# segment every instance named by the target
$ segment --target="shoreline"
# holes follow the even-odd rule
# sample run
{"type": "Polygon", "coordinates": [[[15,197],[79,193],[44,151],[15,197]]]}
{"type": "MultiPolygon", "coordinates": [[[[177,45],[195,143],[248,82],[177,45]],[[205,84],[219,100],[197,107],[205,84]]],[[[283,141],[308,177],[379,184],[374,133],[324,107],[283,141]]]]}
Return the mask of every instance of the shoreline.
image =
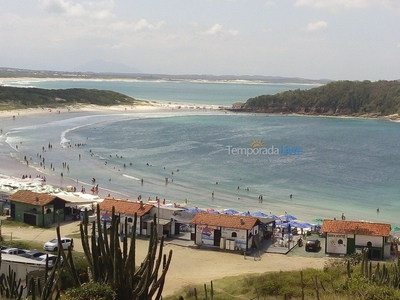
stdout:
{"type": "MultiPolygon", "coordinates": [[[[24,118],[27,120],[32,117],[48,116],[55,117],[59,116],[63,117],[69,114],[85,115],[86,114],[102,114],[106,115],[110,114],[138,114],[170,112],[179,115],[186,112],[193,113],[207,111],[217,112],[221,110],[213,106],[209,106],[199,109],[195,109],[191,106],[177,103],[164,103],[154,102],[153,105],[124,105],[102,106],[89,104],[85,104],[54,108],[49,108],[45,107],[20,109],[0,110],[0,120],[9,122],[8,123],[2,122],[0,129],[0,157],[2,157],[2,163],[0,167],[0,181],[5,178],[19,182],[23,182],[22,175],[32,180],[37,177],[42,177],[46,179],[44,185],[53,187],[55,189],[61,189],[65,190],[67,186],[76,186],[76,192],[81,191],[80,187],[85,188],[85,193],[91,195],[91,189],[93,186],[93,182],[69,178],[66,171],[60,169],[66,176],[60,176],[47,168],[29,163],[29,159],[24,161],[13,154],[13,151],[19,152],[18,145],[11,145],[6,142],[7,132],[14,129],[14,121],[24,118]]],[[[126,199],[132,196],[119,191],[110,189],[107,185],[103,185],[97,194],[102,199],[109,196],[119,199],[126,199]]],[[[0,194],[8,192],[0,189],[0,194]]]]}
{"type": "MultiPolygon", "coordinates": [[[[100,199],[110,195],[118,199],[130,199],[134,200],[141,194],[145,199],[149,198],[153,199],[157,195],[165,195],[167,202],[183,204],[187,195],[178,190],[173,190],[169,195],[149,189],[140,187],[140,175],[133,175],[137,177],[127,184],[132,185],[132,192],[126,189],[119,188],[114,184],[108,184],[108,178],[113,177],[112,183],[117,182],[115,176],[124,176],[117,167],[114,174],[102,176],[91,175],[83,177],[75,174],[70,176],[60,165],[62,161],[73,159],[77,162],[78,152],[74,154],[73,158],[64,157],[62,153],[58,160],[51,160],[46,154],[46,163],[57,162],[57,172],[49,171],[46,164],[46,171],[39,167],[39,159],[35,154],[43,154],[41,150],[43,145],[47,148],[47,142],[40,142],[36,151],[30,151],[34,161],[27,166],[22,156],[16,152],[15,145],[19,144],[19,140],[5,142],[7,130],[15,129],[22,124],[31,126],[41,121],[41,116],[51,115],[46,119],[61,121],[81,116],[96,116],[101,114],[106,118],[110,114],[120,115],[129,114],[133,116],[148,112],[152,115],[152,113],[164,112],[168,115],[175,116],[196,114],[201,115],[205,111],[187,108],[175,109],[178,105],[159,104],[151,106],[118,106],[106,107],[91,105],[80,106],[71,109],[61,108],[59,114],[56,109],[49,110],[43,108],[20,110],[0,111],[0,120],[6,120],[1,124],[4,133],[0,133],[0,156],[4,158],[0,167],[0,174],[21,178],[22,174],[36,176],[37,174],[46,176],[47,183],[55,187],[65,187],[71,185],[76,187],[77,192],[81,191],[81,186],[85,187],[86,193],[91,194],[90,190],[94,186],[90,179],[95,176],[100,185],[99,194],[100,199]],[[19,123],[13,121],[12,115],[23,120],[19,123]],[[60,178],[60,172],[64,172],[64,176],[60,178]],[[18,159],[13,158],[13,152],[18,159]],[[30,116],[34,116],[31,121],[30,116]]],[[[297,216],[299,220],[310,222],[312,219],[322,217],[326,218],[339,217],[341,212],[334,210],[335,214],[325,213],[316,208],[307,210],[299,202],[293,203],[293,207],[289,208],[287,203],[283,204],[278,201],[271,202],[270,206],[262,208],[254,202],[250,204],[237,204],[234,209],[245,212],[261,210],[265,213],[280,215],[285,211],[291,209],[290,213],[297,216]]],[[[194,197],[189,200],[191,207],[198,206],[205,209],[210,205],[216,209],[226,208],[230,205],[223,205],[223,199],[210,203],[198,202],[194,197]]],[[[358,220],[364,218],[371,221],[378,221],[379,217],[375,216],[375,209],[374,216],[362,217],[357,214],[348,214],[351,219],[358,220]]],[[[161,180],[160,186],[164,186],[163,174],[161,178],[145,177],[145,182],[149,182],[149,186],[161,180]]],[[[224,110],[207,110],[208,113],[223,115],[224,110]]],[[[88,148],[81,148],[82,153],[90,153],[88,148]]],[[[397,221],[393,220],[388,222],[397,225],[397,221]]],[[[99,166],[103,166],[105,162],[100,160],[99,166]]],[[[75,171],[75,167],[71,164],[71,169],[75,171]]],[[[232,196],[226,193],[225,198],[232,196]]],[[[108,164],[108,169],[114,166],[108,164]]],[[[60,140],[57,136],[57,145],[60,140]]],[[[381,208],[381,216],[383,211],[381,208]]]]}
{"type": "Polygon", "coordinates": [[[353,119],[372,120],[391,121],[396,122],[400,122],[400,115],[396,113],[397,114],[393,114],[384,116],[372,116],[377,114],[349,115],[339,115],[321,114],[299,113],[300,112],[295,113],[281,112],[272,113],[261,111],[242,110],[240,109],[226,108],[224,109],[232,113],[253,114],[263,114],[267,116],[288,116],[311,117],[331,118],[346,119],[353,119]]]}

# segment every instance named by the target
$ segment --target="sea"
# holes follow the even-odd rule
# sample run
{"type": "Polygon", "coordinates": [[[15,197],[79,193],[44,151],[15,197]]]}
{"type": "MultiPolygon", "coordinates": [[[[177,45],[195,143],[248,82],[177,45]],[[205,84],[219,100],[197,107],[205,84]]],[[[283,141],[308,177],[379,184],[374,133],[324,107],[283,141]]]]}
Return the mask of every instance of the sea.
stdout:
{"type": "Polygon", "coordinates": [[[101,194],[117,194],[124,199],[137,200],[140,195],[143,200],[158,198],[192,207],[221,209],[230,208],[242,212],[260,212],[277,215],[288,213],[303,221],[312,222],[318,219],[340,218],[343,212],[348,220],[361,220],[385,223],[400,227],[400,178],[399,174],[400,148],[400,122],[372,119],[244,113],[234,113],[209,107],[230,106],[236,102],[244,102],[249,98],[265,94],[273,94],[294,89],[312,89],[318,85],[253,83],[245,82],[202,82],[178,81],[11,79],[1,84],[22,87],[36,87],[49,89],[68,88],[106,89],[123,93],[138,99],[155,101],[163,105],[165,109],[144,112],[131,107],[122,113],[112,112],[102,113],[98,112],[51,114],[1,121],[9,129],[4,136],[3,150],[22,162],[27,158],[33,171],[51,174],[60,180],[59,185],[65,185],[66,180],[73,180],[78,191],[98,184],[101,194]]]}

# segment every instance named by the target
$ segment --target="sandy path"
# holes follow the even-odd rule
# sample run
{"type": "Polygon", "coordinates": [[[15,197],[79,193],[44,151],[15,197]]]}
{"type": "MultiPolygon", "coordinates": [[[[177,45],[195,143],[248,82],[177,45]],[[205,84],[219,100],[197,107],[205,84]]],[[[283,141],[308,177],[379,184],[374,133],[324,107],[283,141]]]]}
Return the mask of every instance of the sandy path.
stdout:
{"type": "MultiPolygon", "coordinates": [[[[274,271],[299,270],[307,268],[314,268],[321,269],[328,258],[312,258],[288,256],[280,254],[274,254],[264,253],[260,261],[245,259],[242,255],[204,249],[193,249],[189,247],[184,247],[171,244],[164,245],[164,253],[168,253],[171,249],[173,252],[172,260],[163,292],[164,296],[170,295],[187,285],[192,284],[209,284],[210,281],[228,276],[242,275],[256,273],[263,273],[269,271],[274,271]]],[[[2,226],[2,234],[8,239],[11,233],[16,241],[20,239],[27,241],[45,242],[56,236],[55,228],[44,229],[29,227],[8,227],[2,226]]],[[[79,221],[61,225],[61,234],[64,235],[74,234],[79,232],[79,221]]],[[[141,261],[147,253],[148,245],[148,241],[139,239],[136,244],[137,248],[137,261],[141,261]]],[[[75,239],[75,251],[83,252],[81,243],[79,239],[75,239]]]]}

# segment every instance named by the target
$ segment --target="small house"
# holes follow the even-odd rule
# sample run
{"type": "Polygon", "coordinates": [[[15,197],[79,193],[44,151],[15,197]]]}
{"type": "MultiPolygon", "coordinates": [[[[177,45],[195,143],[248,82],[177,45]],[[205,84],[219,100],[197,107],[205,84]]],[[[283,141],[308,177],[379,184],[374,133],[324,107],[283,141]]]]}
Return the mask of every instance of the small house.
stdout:
{"type": "Polygon", "coordinates": [[[369,252],[368,253],[370,259],[378,259],[380,260],[390,256],[390,243],[387,242],[387,238],[389,237],[391,228],[390,224],[359,221],[337,220],[324,220],[321,231],[326,234],[325,245],[325,253],[330,254],[349,255],[356,252],[361,252],[363,248],[368,248],[369,252]]]}
{"type": "Polygon", "coordinates": [[[261,223],[259,219],[255,217],[249,217],[236,215],[218,214],[213,214],[205,212],[199,212],[194,217],[191,222],[194,227],[194,241],[196,245],[218,247],[221,249],[249,251],[251,248],[256,247],[260,239],[260,229],[259,227],[261,223]]]}
{"type": "Polygon", "coordinates": [[[154,205],[148,204],[144,204],[142,201],[138,202],[117,199],[111,198],[105,198],[99,205],[101,216],[101,220],[111,221],[111,214],[113,206],[116,214],[120,215],[120,232],[124,232],[125,219],[127,219],[128,229],[128,235],[132,235],[134,216],[137,213],[136,234],[138,236],[147,234],[146,230],[150,228],[148,224],[145,219],[150,216],[150,212],[154,205]]]}
{"type": "Polygon", "coordinates": [[[33,192],[28,190],[19,190],[7,198],[10,201],[11,217],[15,220],[35,226],[44,227],[49,226],[57,222],[65,220],[65,213],[64,215],[65,206],[68,201],[62,199],[54,195],[33,192]]]}

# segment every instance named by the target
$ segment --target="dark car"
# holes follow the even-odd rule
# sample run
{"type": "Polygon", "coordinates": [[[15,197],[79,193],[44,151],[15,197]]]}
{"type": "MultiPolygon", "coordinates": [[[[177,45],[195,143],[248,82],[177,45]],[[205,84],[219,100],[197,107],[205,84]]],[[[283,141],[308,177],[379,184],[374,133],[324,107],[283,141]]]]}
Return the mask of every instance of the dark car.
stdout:
{"type": "Polygon", "coordinates": [[[305,249],[307,252],[312,251],[318,252],[321,248],[321,245],[319,240],[317,239],[315,240],[307,240],[305,247],[305,249]]]}
{"type": "Polygon", "coordinates": [[[47,255],[46,254],[45,252],[35,251],[27,251],[26,253],[20,254],[19,255],[23,257],[30,258],[34,258],[32,259],[39,257],[43,255],[47,255]]]}

